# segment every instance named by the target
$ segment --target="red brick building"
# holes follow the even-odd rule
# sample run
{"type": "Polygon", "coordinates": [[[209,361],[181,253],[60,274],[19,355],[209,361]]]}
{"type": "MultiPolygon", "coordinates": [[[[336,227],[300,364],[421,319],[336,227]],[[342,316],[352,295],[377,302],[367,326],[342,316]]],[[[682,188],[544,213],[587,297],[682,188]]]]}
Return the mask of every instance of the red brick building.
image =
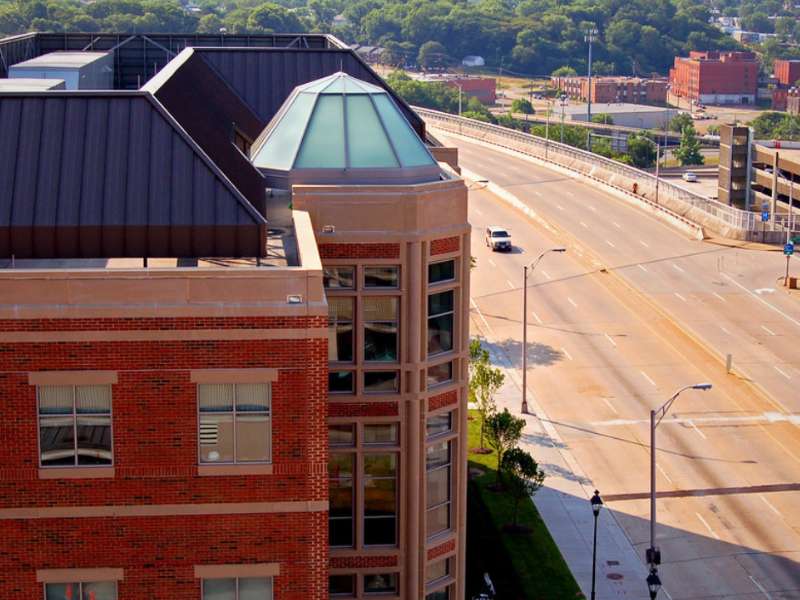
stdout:
{"type": "Polygon", "coordinates": [[[458,90],[460,88],[465,98],[464,105],[469,97],[474,97],[482,103],[486,105],[492,105],[496,103],[496,79],[488,77],[466,76],[457,76],[445,74],[429,74],[424,77],[425,81],[441,83],[458,90]]]}
{"type": "Polygon", "coordinates": [[[787,111],[787,98],[789,89],[795,86],[800,77],[800,60],[776,59],[774,62],[774,69],[773,74],[776,81],[775,87],[772,91],[772,108],[775,110],[787,111]]]}
{"type": "MultiPolygon", "coordinates": [[[[0,394],[5,400],[0,431],[8,441],[0,451],[0,522],[4,543],[0,558],[0,595],[53,600],[131,600],[144,597],[195,600],[306,600],[342,596],[443,600],[463,597],[466,499],[466,378],[468,354],[469,242],[465,185],[452,169],[436,161],[418,135],[420,122],[376,77],[366,80],[333,71],[343,65],[365,77],[361,63],[319,58],[312,71],[304,54],[305,81],[287,81],[270,65],[275,49],[186,49],[139,91],[0,94],[0,192],[17,218],[0,217],[0,394]],[[246,95],[262,93],[254,82],[271,83],[270,94],[283,90],[282,102],[271,106],[246,95]],[[258,63],[246,88],[228,74],[258,63]],[[360,116],[355,126],[344,119],[353,110],[360,116]]],[[[300,60],[289,50],[281,61],[300,60]]]]}
{"type": "Polygon", "coordinates": [[[670,69],[669,80],[671,88],[670,93],[678,98],[702,104],[755,104],[758,85],[758,60],[752,52],[725,52],[709,51],[705,52],[691,51],[689,57],[675,57],[674,66],[670,69]]]}
{"type": "MultiPolygon", "coordinates": [[[[667,79],[650,79],[630,77],[592,77],[591,90],[591,102],[596,103],[662,104],[666,102],[667,79]]],[[[553,85],[571,97],[585,102],[590,98],[588,77],[552,77],[553,85]]]]}

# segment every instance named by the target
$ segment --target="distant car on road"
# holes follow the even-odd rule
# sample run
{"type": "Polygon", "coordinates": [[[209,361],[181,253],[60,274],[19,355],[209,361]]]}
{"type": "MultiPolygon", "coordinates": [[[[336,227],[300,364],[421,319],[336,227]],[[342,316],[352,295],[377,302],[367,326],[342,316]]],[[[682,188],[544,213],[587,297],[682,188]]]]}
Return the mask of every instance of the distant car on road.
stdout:
{"type": "Polygon", "coordinates": [[[494,251],[511,251],[512,248],[511,237],[505,228],[498,226],[490,226],[486,228],[485,237],[485,243],[494,251]]]}
{"type": "Polygon", "coordinates": [[[692,172],[686,172],[682,174],[682,179],[687,182],[697,182],[698,178],[696,174],[692,172]]]}

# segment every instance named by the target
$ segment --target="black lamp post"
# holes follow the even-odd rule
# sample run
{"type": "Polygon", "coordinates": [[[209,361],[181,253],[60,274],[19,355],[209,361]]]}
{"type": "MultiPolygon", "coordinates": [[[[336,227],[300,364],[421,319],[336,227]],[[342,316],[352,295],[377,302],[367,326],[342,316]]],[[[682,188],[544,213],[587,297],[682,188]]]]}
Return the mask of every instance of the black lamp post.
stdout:
{"type": "Polygon", "coordinates": [[[661,587],[661,581],[658,575],[657,569],[653,568],[648,576],[646,580],[651,600],[655,600],[657,594],[661,587]]]}
{"type": "Polygon", "coordinates": [[[598,517],[603,504],[603,502],[597,489],[594,493],[590,501],[594,519],[593,553],[592,577],[591,600],[595,600],[596,561],[597,539],[597,527],[598,517]]]}

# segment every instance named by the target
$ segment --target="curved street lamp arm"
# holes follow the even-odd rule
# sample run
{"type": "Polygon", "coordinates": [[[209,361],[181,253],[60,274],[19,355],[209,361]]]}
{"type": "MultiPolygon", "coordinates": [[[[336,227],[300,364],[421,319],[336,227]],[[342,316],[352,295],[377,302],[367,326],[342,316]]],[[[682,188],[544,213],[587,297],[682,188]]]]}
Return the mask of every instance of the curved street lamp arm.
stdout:
{"type": "Polygon", "coordinates": [[[711,388],[710,384],[690,384],[679,389],[663,404],[658,408],[653,411],[657,416],[655,423],[656,428],[660,423],[663,418],[664,418],[674,402],[681,393],[689,389],[701,389],[706,390],[711,388]]]}

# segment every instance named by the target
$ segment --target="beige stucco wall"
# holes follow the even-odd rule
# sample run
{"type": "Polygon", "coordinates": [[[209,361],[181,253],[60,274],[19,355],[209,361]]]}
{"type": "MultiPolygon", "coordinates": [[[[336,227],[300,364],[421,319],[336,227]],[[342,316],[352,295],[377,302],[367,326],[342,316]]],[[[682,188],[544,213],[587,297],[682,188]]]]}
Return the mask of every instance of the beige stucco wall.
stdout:
{"type": "Polygon", "coordinates": [[[327,314],[327,306],[322,286],[322,270],[309,215],[300,211],[294,211],[294,226],[300,264],[294,267],[256,266],[217,267],[80,269],[74,268],[0,269],[0,318],[75,318],[124,316],[129,317],[222,316],[306,316],[327,314]],[[288,295],[301,295],[303,302],[299,304],[288,304],[288,295]]]}

